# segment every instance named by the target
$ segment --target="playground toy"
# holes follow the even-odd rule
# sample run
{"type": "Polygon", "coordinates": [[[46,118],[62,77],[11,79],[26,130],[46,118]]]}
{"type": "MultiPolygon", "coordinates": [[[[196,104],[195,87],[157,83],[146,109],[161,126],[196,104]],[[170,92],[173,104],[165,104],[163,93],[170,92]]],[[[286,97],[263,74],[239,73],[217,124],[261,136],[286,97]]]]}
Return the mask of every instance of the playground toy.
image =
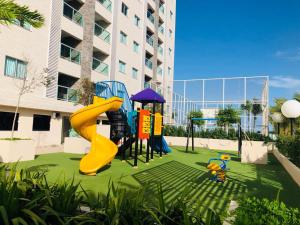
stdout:
{"type": "Polygon", "coordinates": [[[227,168],[228,161],[230,160],[230,155],[226,154],[219,153],[219,157],[217,158],[213,158],[209,159],[207,168],[208,168],[212,175],[211,179],[212,181],[221,182],[225,182],[226,178],[226,171],[230,169],[227,168]],[[216,162],[212,162],[214,161],[218,161],[216,162]],[[217,163],[218,162],[219,162],[219,164],[217,163]]]}
{"type": "Polygon", "coordinates": [[[134,165],[136,168],[138,154],[142,154],[142,144],[143,140],[147,139],[147,151],[146,162],[149,162],[149,149],[151,140],[151,159],[153,159],[153,152],[159,150],[161,158],[162,152],[166,153],[171,151],[163,138],[163,105],[165,102],[164,98],[151,89],[148,88],[129,98],[125,85],[123,83],[115,81],[104,81],[96,84],[96,95],[93,100],[93,104],[87,106],[73,113],[70,118],[71,125],[78,134],[87,140],[91,142],[91,147],[89,153],[82,158],[80,162],[80,170],[83,174],[90,175],[96,175],[97,171],[112,161],[118,152],[122,155],[122,160],[125,160],[125,152],[129,147],[130,151],[130,156],[132,156],[132,146],[135,142],[135,148],[134,165]],[[96,133],[96,121],[98,116],[105,112],[110,123],[110,140],[96,133]],[[143,109],[134,110],[135,101],[141,103],[143,109]],[[152,111],[145,109],[145,106],[150,103],[154,106],[152,111]],[[161,104],[161,112],[155,112],[156,104],[161,104]],[[140,139],[140,151],[138,152],[138,142],[140,139]]]}
{"type": "Polygon", "coordinates": [[[108,139],[102,136],[96,132],[96,121],[98,116],[104,112],[109,111],[115,111],[119,109],[123,103],[122,99],[115,97],[106,100],[95,96],[93,100],[93,104],[87,106],[77,111],[71,115],[70,120],[72,126],[75,131],[81,136],[87,140],[91,142],[91,147],[89,153],[82,158],[80,162],[80,171],[87,175],[95,175],[98,170],[112,161],[116,154],[118,149],[115,143],[108,139]]]}

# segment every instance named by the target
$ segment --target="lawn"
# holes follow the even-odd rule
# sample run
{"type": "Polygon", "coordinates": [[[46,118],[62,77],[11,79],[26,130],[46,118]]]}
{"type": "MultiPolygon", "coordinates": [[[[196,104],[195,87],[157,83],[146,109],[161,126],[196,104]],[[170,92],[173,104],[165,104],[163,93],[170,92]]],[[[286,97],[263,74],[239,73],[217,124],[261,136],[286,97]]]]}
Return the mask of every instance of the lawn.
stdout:
{"type": "Polygon", "coordinates": [[[47,174],[48,180],[52,182],[63,179],[70,180],[73,176],[77,182],[79,180],[84,188],[96,192],[106,192],[110,180],[116,183],[118,182],[128,188],[133,188],[140,185],[147,185],[155,191],[157,187],[156,183],[160,182],[164,189],[166,199],[169,202],[177,198],[179,193],[188,188],[188,195],[191,200],[201,201],[204,206],[208,206],[219,212],[223,212],[228,206],[230,199],[238,199],[243,196],[251,195],[275,199],[279,188],[280,190],[280,200],[293,207],[300,207],[300,189],[293,181],[276,159],[270,153],[268,165],[241,164],[236,154],[231,152],[232,158],[229,164],[228,180],[223,184],[210,181],[206,167],[209,158],[218,156],[218,151],[196,148],[195,152],[185,153],[184,147],[173,147],[173,152],[161,159],[157,156],[147,165],[142,161],[145,161],[144,155],[139,157],[139,166],[137,170],[132,167],[133,160],[123,162],[117,158],[113,161],[112,165],[104,169],[94,177],[85,176],[79,173],[79,163],[81,155],[61,153],[57,153],[38,156],[34,161],[20,162],[19,166],[23,168],[47,170],[47,174]]]}

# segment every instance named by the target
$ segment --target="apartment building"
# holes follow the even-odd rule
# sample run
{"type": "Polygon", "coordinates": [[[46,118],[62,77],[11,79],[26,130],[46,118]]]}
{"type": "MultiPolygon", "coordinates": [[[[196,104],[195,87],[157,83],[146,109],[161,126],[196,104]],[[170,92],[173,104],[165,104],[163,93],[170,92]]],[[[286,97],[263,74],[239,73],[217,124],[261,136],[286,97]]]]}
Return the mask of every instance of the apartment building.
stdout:
{"type": "MultiPolygon", "coordinates": [[[[76,97],[72,94],[81,78],[90,78],[94,83],[105,80],[115,80],[124,82],[130,95],[138,92],[146,87],[151,87],[163,95],[169,103],[172,97],[172,87],[174,64],[176,0],[71,0],[48,0],[44,1],[30,0],[17,0],[18,3],[27,5],[33,10],[37,10],[46,17],[45,25],[39,29],[35,29],[19,21],[14,26],[0,26],[0,137],[8,137],[11,129],[15,107],[17,103],[19,90],[22,86],[24,77],[31,81],[33,77],[38,77],[46,71],[51,80],[51,84],[47,86],[37,85],[28,93],[22,95],[15,130],[16,137],[29,138],[34,139],[37,146],[60,145],[68,134],[70,127],[68,120],[70,114],[81,106],[74,104],[76,97]]],[[[165,110],[167,115],[171,115],[171,106],[168,103],[165,110]]]]}

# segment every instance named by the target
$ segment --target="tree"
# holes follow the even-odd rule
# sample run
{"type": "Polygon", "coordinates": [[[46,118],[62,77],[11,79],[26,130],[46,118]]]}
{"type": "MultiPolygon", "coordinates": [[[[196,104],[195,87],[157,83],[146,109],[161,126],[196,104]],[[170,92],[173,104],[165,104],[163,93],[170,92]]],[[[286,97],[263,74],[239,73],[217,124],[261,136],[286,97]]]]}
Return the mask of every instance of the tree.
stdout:
{"type": "Polygon", "coordinates": [[[251,111],[253,115],[254,119],[253,117],[253,131],[255,131],[257,116],[262,113],[262,107],[260,103],[256,103],[258,102],[258,99],[254,98],[253,101],[252,109],[251,111]]]}
{"type": "Polygon", "coordinates": [[[93,98],[95,94],[95,84],[88,78],[84,78],[80,80],[78,87],[77,86],[76,92],[74,92],[75,96],[76,94],[78,98],[78,103],[85,106],[90,104],[93,102],[93,98]]]}
{"type": "Polygon", "coordinates": [[[0,0],[0,24],[9,25],[15,23],[16,20],[20,21],[20,23],[27,23],[31,25],[36,28],[40,28],[44,23],[45,19],[44,18],[37,10],[31,11],[28,6],[23,6],[19,5],[12,0],[0,0]]]}
{"type": "Polygon", "coordinates": [[[247,118],[247,122],[248,120],[247,125],[248,126],[247,130],[250,131],[250,118],[252,110],[252,108],[253,106],[251,101],[247,100],[246,99],[246,104],[242,104],[241,107],[241,111],[242,109],[245,113],[246,111],[247,118]]]}
{"type": "MultiPolygon", "coordinates": [[[[203,118],[203,112],[201,111],[191,111],[190,113],[189,111],[188,117],[189,119],[194,118],[203,118]]],[[[197,120],[192,123],[200,127],[201,126],[205,124],[205,121],[203,120],[197,120]]]]}
{"type": "Polygon", "coordinates": [[[227,135],[228,133],[230,124],[238,123],[240,120],[240,112],[232,107],[233,106],[229,106],[224,109],[219,110],[219,111],[216,118],[218,119],[217,123],[219,126],[223,126],[225,128],[227,135]]]}
{"type": "Polygon", "coordinates": [[[42,69],[44,70],[40,73],[35,72],[30,69],[30,64],[28,63],[26,68],[25,75],[24,77],[17,79],[15,83],[18,91],[17,96],[17,100],[12,127],[11,132],[11,139],[15,138],[14,137],[14,130],[17,116],[20,106],[21,98],[26,94],[31,93],[37,88],[43,86],[47,87],[51,84],[52,80],[48,75],[48,69],[42,69]]]}

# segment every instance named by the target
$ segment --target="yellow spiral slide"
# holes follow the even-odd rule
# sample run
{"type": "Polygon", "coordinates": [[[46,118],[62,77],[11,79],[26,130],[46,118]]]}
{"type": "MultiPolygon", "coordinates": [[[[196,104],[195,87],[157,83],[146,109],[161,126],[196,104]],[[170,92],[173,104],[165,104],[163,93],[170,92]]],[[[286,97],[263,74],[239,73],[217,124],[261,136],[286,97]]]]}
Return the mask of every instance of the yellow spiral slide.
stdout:
{"type": "Polygon", "coordinates": [[[80,162],[80,171],[87,175],[95,175],[98,170],[109,163],[113,160],[118,150],[118,146],[110,140],[102,136],[96,132],[97,128],[96,122],[99,115],[107,111],[117,111],[121,106],[123,102],[122,98],[114,97],[106,100],[95,96],[93,100],[93,104],[87,106],[77,111],[71,115],[70,119],[71,125],[76,132],[81,136],[87,140],[91,142],[91,147],[89,153],[82,158],[80,162]]]}

